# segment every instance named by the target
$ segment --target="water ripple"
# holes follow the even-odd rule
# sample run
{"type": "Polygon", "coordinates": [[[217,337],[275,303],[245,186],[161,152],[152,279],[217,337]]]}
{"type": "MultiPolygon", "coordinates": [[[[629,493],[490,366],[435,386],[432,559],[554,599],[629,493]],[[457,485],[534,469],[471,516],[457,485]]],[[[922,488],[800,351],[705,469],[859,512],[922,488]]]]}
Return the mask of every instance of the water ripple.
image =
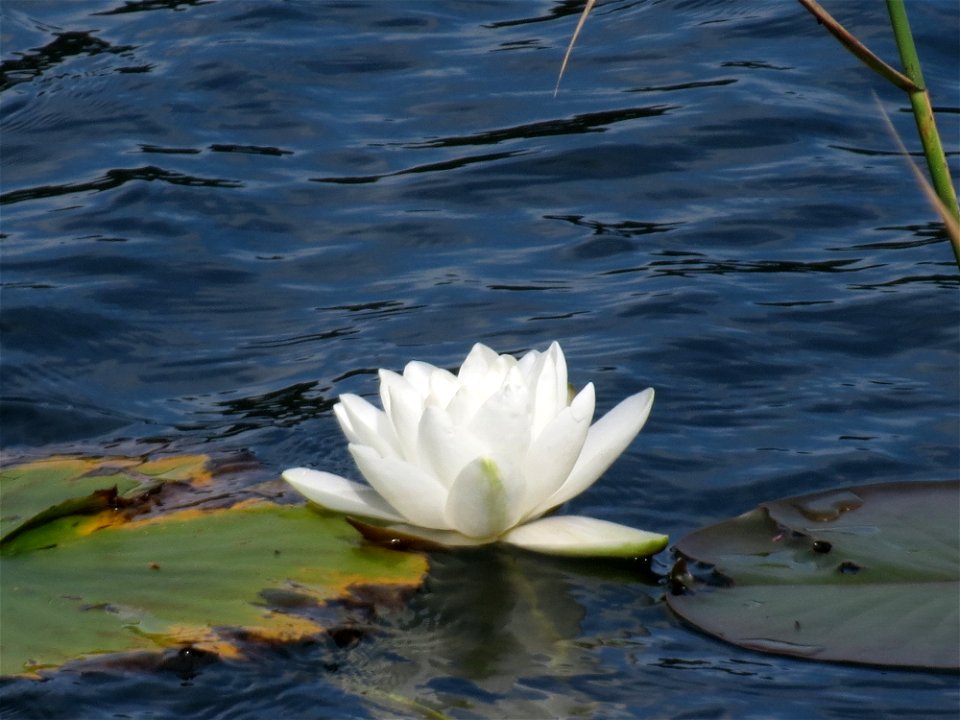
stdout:
{"type": "Polygon", "coordinates": [[[126,55],[137,48],[133,45],[125,45],[115,46],[106,41],[87,32],[74,31],[56,32],[54,39],[45,46],[26,53],[21,53],[19,58],[0,62],[0,93],[22,83],[33,81],[73,57],[80,55],[94,56],[103,53],[118,55],[126,55]]]}
{"type": "Polygon", "coordinates": [[[155,166],[145,166],[138,168],[109,170],[102,176],[93,180],[59,185],[48,185],[22,189],[5,193],[0,196],[0,204],[10,204],[26,201],[92,191],[100,192],[117,188],[131,181],[159,181],[177,185],[197,187],[226,188],[243,188],[243,183],[226,179],[197,177],[163,169],[155,166]]]}
{"type": "MultiPolygon", "coordinates": [[[[946,238],[878,120],[868,74],[800,10],[766,2],[609,0],[596,7],[555,99],[556,73],[583,3],[326,2],[99,0],[86,3],[3,3],[3,291],[0,320],[3,453],[44,455],[66,447],[95,452],[145,443],[256,454],[268,476],[296,463],[357,477],[331,407],[345,391],[376,399],[378,367],[399,370],[413,358],[455,370],[475,341],[515,354],[563,342],[573,384],[596,383],[598,416],[631,393],[654,385],[658,401],[645,430],[599,482],[563,509],[672,534],[748,510],[764,499],[848,484],[951,476],[959,465],[957,280],[946,238]]],[[[189,680],[169,670],[68,672],[42,682],[2,681],[9,717],[143,715],[221,718],[273,714],[367,717],[426,709],[458,718],[529,716],[645,717],[744,716],[847,718],[865,714],[955,716],[955,682],[924,673],[883,673],[786,661],[715,643],[682,627],[658,603],[658,582],[636,568],[585,566],[496,554],[435,558],[436,571],[412,603],[374,621],[344,610],[368,632],[358,643],[332,641],[259,649],[247,661],[204,664],[189,680]],[[400,709],[377,691],[406,698],[400,709]]],[[[956,3],[916,3],[910,14],[949,148],[956,117],[956,3]]],[[[893,47],[884,8],[867,4],[856,18],[857,32],[870,47],[893,47]]],[[[902,97],[878,90],[898,132],[911,142],[916,132],[902,97]]]]}

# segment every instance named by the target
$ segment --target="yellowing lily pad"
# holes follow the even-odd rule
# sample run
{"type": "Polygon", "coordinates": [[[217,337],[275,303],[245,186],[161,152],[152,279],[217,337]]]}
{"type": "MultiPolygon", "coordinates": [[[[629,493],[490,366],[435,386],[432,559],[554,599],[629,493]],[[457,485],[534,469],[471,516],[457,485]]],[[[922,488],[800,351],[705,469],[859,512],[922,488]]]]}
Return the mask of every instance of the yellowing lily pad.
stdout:
{"type": "Polygon", "coordinates": [[[63,502],[78,501],[88,498],[96,491],[115,487],[119,493],[129,492],[139,485],[140,481],[131,474],[116,474],[124,468],[136,464],[136,460],[124,459],[113,461],[91,458],[79,458],[56,457],[4,469],[0,475],[0,497],[2,501],[0,508],[0,536],[5,538],[36,516],[63,502]]]}
{"type": "Polygon", "coordinates": [[[960,484],[954,481],[869,485],[767,502],[741,516],[691,533],[677,544],[678,559],[671,576],[673,588],[666,601],[674,612],[700,629],[741,646],[766,652],[823,660],[953,670],[960,668],[960,484]]]}
{"type": "Polygon", "coordinates": [[[184,509],[139,517],[119,509],[54,513],[44,522],[37,498],[61,507],[72,498],[56,498],[49,487],[56,486],[63,492],[82,487],[88,494],[77,501],[113,487],[141,488],[143,475],[158,481],[209,481],[204,463],[167,461],[167,466],[109,461],[109,471],[87,459],[33,463],[0,471],[4,513],[16,534],[2,545],[0,597],[0,674],[30,673],[94,654],[160,648],[190,644],[228,655],[240,652],[229,641],[236,629],[262,638],[291,639],[323,630],[307,618],[269,608],[266,591],[283,589],[321,602],[348,594],[351,586],[374,584],[416,586],[427,569],[424,557],[365,545],[341,518],[321,515],[308,508],[256,500],[214,509],[184,509]],[[16,529],[40,515],[42,519],[24,530],[16,529]],[[8,507],[8,481],[16,493],[8,507]],[[42,492],[30,487],[31,483],[44,484],[42,492]]]}

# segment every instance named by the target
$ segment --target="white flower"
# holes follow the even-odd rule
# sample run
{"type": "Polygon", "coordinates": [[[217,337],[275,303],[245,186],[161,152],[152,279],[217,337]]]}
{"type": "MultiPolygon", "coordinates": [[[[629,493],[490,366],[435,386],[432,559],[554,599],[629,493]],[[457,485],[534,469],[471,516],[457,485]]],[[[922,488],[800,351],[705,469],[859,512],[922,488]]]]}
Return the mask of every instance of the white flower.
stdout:
{"type": "Polygon", "coordinates": [[[559,555],[633,557],[653,554],[667,546],[667,537],[584,516],[541,516],[587,489],[629,445],[647,420],[654,398],[653,388],[628,397],[592,426],[596,392],[591,382],[570,399],[565,358],[559,345],[554,342],[546,352],[531,351],[520,359],[500,354],[481,344],[475,345],[456,374],[423,362],[409,362],[402,375],[386,370],[379,370],[382,411],[357,395],[344,394],[334,409],[358,469],[370,485],[360,484],[330,473],[303,468],[286,469],[282,477],[308,499],[330,510],[389,523],[388,532],[444,545],[476,545],[499,541],[541,552],[559,555]]]}

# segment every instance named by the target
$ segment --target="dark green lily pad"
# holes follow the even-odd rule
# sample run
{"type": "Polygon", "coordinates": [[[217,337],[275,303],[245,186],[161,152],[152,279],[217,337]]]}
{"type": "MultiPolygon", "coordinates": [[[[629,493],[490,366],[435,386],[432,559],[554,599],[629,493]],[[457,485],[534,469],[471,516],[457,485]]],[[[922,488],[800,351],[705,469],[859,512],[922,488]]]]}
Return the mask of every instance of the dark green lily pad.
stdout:
{"type": "Polygon", "coordinates": [[[682,618],[706,632],[737,645],[756,650],[820,660],[935,669],[960,669],[960,482],[948,481],[870,485],[789,498],[765,503],[742,516],[693,532],[675,545],[677,557],[666,602],[682,618]]]}
{"type": "Polygon", "coordinates": [[[232,657],[242,652],[232,639],[239,635],[288,641],[324,630],[306,617],[270,607],[269,598],[277,594],[295,594],[315,604],[348,595],[352,587],[364,585],[417,586],[427,568],[424,557],[365,545],[340,517],[321,515],[304,506],[283,506],[263,500],[251,500],[224,507],[183,509],[143,514],[134,500],[102,508],[99,498],[115,487],[142,488],[144,476],[152,482],[205,482],[210,479],[203,462],[181,458],[154,463],[80,460],[44,461],[0,470],[4,516],[11,519],[2,543],[0,597],[0,674],[24,674],[96,654],[192,646],[232,657]],[[72,499],[61,495],[79,489],[89,493],[72,499]]]}

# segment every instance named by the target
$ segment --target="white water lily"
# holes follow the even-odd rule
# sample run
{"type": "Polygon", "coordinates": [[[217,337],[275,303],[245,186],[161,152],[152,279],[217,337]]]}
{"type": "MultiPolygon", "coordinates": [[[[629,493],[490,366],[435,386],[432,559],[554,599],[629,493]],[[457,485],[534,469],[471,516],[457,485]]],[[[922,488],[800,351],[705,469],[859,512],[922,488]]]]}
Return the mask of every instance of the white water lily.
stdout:
{"type": "Polygon", "coordinates": [[[559,344],[553,343],[546,352],[531,351],[518,360],[476,343],[456,374],[423,362],[409,362],[401,375],[385,369],[379,371],[382,411],[357,395],[343,394],[333,411],[349,443],[348,449],[369,486],[329,473],[305,468],[286,469],[282,477],[308,499],[329,510],[388,523],[386,532],[448,546],[477,545],[500,541],[531,550],[557,555],[634,557],[653,554],[666,547],[668,537],[597,519],[579,516],[542,516],[590,487],[639,433],[649,415],[655,394],[652,387],[626,398],[592,426],[596,394],[592,382],[570,399],[565,358],[559,344]]]}

